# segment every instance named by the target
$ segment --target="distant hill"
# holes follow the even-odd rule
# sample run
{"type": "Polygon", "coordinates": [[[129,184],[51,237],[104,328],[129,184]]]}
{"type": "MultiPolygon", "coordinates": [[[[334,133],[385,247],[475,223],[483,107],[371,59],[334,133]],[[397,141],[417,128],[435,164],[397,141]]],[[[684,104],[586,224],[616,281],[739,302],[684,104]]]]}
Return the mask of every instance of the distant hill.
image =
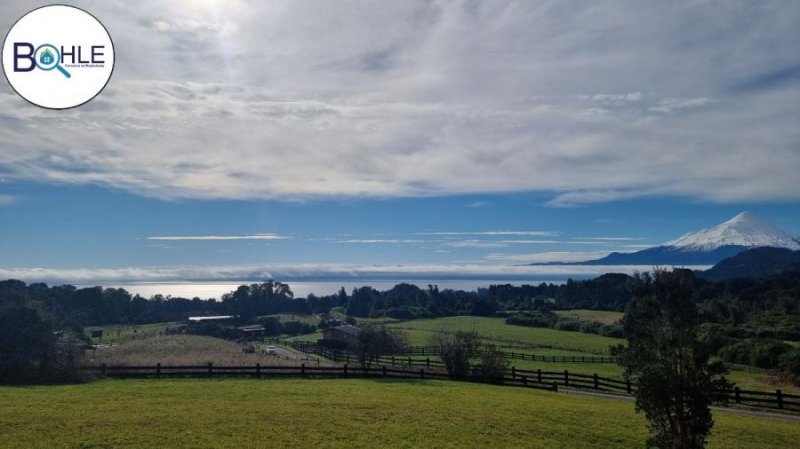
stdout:
{"type": "Polygon", "coordinates": [[[782,248],[763,247],[748,250],[723,260],[709,270],[699,273],[700,277],[710,280],[720,280],[733,278],[765,276],[785,271],[795,270],[800,271],[800,252],[782,248]]]}
{"type": "MultiPolygon", "coordinates": [[[[766,221],[749,212],[742,212],[731,219],[714,227],[687,234],[658,246],[631,253],[614,252],[600,259],[581,262],[560,263],[560,265],[675,265],[679,266],[694,265],[713,265],[725,259],[750,249],[764,247],[783,248],[789,250],[800,250],[800,240],[766,221]]],[[[533,265],[549,265],[549,263],[538,263],[533,265]]]]}

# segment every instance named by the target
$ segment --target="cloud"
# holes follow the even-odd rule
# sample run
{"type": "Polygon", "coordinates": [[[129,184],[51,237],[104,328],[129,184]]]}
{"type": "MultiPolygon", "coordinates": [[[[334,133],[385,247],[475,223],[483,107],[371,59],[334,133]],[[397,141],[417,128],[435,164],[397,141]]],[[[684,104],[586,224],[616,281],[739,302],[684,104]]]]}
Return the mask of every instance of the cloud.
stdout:
{"type": "Polygon", "coordinates": [[[568,262],[579,262],[598,259],[608,255],[608,251],[580,252],[556,251],[535,253],[523,254],[490,254],[486,256],[486,260],[508,262],[531,263],[568,262]]]}
{"type": "MultiPolygon", "coordinates": [[[[145,282],[258,281],[268,279],[277,279],[287,281],[318,280],[360,280],[379,279],[383,280],[444,279],[529,279],[552,280],[556,278],[579,277],[591,277],[610,272],[650,271],[652,266],[523,266],[491,265],[472,263],[464,264],[369,265],[341,264],[238,265],[234,266],[201,266],[99,268],[74,268],[70,269],[48,268],[0,268],[0,279],[17,279],[29,282],[36,282],[114,285],[114,283],[145,282]]],[[[706,269],[706,266],[691,266],[695,269],[706,269]]]]}
{"type": "Polygon", "coordinates": [[[425,240],[413,239],[349,239],[347,240],[340,240],[336,242],[341,243],[369,244],[408,244],[425,243],[429,242],[425,240]]]}
{"type": "Polygon", "coordinates": [[[612,242],[621,241],[628,241],[645,240],[644,238],[626,237],[576,237],[571,240],[585,240],[590,241],[594,240],[599,241],[608,241],[612,242]]]}
{"type": "MultiPolygon", "coordinates": [[[[165,199],[284,199],[417,196],[534,191],[552,194],[551,206],[570,206],[656,195],[675,195],[716,202],[800,200],[797,117],[800,113],[800,93],[796,65],[800,3],[788,0],[756,5],[745,0],[717,4],[685,0],[654,5],[631,0],[616,2],[444,2],[410,1],[385,3],[287,2],[168,2],[145,0],[133,7],[121,1],[83,2],[111,31],[119,58],[109,87],[91,103],[72,111],[48,111],[28,105],[6,86],[0,90],[0,171],[6,180],[100,185],[165,199]]],[[[6,1],[0,19],[10,24],[30,8],[28,1],[6,1]]]]}
{"type": "Polygon", "coordinates": [[[287,237],[270,233],[264,234],[242,235],[219,236],[215,235],[191,236],[155,236],[147,237],[147,240],[164,241],[219,241],[242,240],[276,240],[287,239],[287,237]]]}
{"type": "Polygon", "coordinates": [[[558,235],[558,233],[547,231],[512,231],[495,230],[491,231],[468,231],[464,232],[460,231],[451,231],[429,232],[417,233],[417,235],[448,236],[553,236],[558,235]]]}

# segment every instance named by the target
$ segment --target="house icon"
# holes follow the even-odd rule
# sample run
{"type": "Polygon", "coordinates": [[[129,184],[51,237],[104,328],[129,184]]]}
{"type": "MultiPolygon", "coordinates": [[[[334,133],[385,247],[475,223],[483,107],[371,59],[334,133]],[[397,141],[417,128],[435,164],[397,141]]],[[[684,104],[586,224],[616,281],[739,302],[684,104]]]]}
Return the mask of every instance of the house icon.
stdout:
{"type": "Polygon", "coordinates": [[[41,64],[48,65],[53,63],[55,59],[53,53],[47,48],[40,54],[39,61],[41,64]]]}

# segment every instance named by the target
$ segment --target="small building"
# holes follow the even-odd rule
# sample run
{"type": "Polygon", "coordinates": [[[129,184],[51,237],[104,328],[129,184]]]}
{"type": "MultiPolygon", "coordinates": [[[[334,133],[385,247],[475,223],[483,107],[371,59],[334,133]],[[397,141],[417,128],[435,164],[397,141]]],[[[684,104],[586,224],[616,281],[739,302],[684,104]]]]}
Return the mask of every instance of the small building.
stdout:
{"type": "Polygon", "coordinates": [[[324,346],[332,348],[343,348],[356,345],[358,341],[358,337],[362,330],[361,328],[351,325],[342,325],[322,330],[323,338],[317,342],[320,346],[324,346]]]}
{"type": "Polygon", "coordinates": [[[237,332],[242,339],[249,340],[259,339],[263,337],[265,333],[265,327],[262,325],[246,325],[237,327],[237,332]]]}

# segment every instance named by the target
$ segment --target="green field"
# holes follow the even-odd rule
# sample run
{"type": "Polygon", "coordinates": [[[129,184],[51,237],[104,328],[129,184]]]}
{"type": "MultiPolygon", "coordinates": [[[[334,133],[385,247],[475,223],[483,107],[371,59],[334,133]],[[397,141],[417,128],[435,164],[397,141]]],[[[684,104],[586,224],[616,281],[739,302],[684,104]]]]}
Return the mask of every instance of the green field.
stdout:
{"type": "Polygon", "coordinates": [[[525,344],[542,345],[548,347],[581,352],[589,354],[608,355],[609,346],[623,343],[622,339],[611,338],[598,335],[556,330],[547,328],[539,328],[511,325],[506,324],[504,318],[495,318],[464,316],[417,320],[396,323],[389,326],[408,330],[411,343],[415,345],[428,345],[432,333],[441,330],[475,330],[480,336],[500,343],[509,342],[525,344]]]}
{"type": "Polygon", "coordinates": [[[319,324],[320,320],[317,316],[313,315],[303,314],[276,314],[274,315],[267,315],[262,317],[269,317],[276,318],[282,323],[297,321],[316,326],[319,324]]]}
{"type": "MultiPolygon", "coordinates": [[[[634,413],[632,402],[551,393],[542,391],[444,381],[313,380],[289,379],[260,380],[184,380],[118,380],[71,386],[0,387],[0,447],[7,448],[293,448],[316,447],[343,448],[366,447],[419,448],[642,448],[645,437],[645,419],[634,413]]],[[[800,427],[793,423],[716,412],[717,424],[709,448],[796,448],[800,427]]]]}
{"type": "Polygon", "coordinates": [[[619,322],[622,318],[624,314],[621,312],[596,310],[578,309],[571,310],[562,310],[554,311],[554,314],[579,321],[592,322],[598,322],[604,324],[613,324],[619,322]]]}

